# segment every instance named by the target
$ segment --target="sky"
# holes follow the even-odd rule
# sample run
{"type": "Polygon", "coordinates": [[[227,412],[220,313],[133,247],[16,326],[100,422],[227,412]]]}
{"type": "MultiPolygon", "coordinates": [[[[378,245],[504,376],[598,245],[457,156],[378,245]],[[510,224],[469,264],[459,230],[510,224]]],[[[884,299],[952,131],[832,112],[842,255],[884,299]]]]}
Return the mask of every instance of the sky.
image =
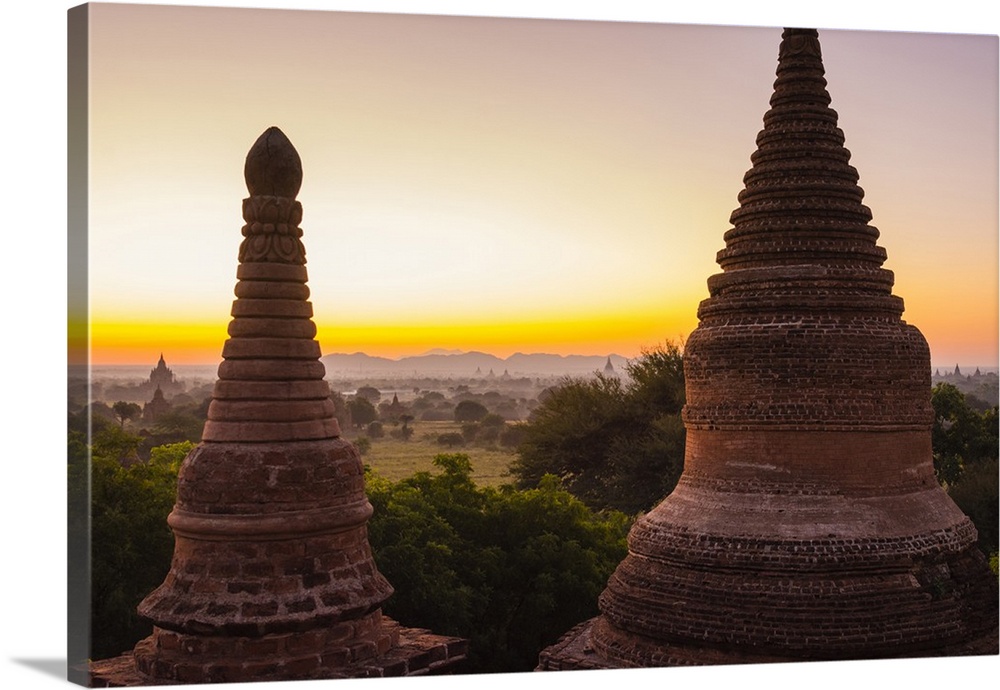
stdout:
{"type": "MultiPolygon", "coordinates": [[[[696,310],[724,240],[772,88],[781,28],[657,23],[94,4],[90,16],[89,291],[93,363],[154,364],[162,351],[170,364],[218,362],[235,285],[245,153],[267,126],[280,126],[301,154],[304,176],[300,194],[309,283],[322,350],[399,357],[439,348],[486,351],[503,357],[519,351],[633,356],[666,340],[681,341],[697,326],[696,310]]],[[[934,366],[997,366],[997,36],[820,30],[830,92],[875,220],[909,321],[928,337],[934,366]]]]}

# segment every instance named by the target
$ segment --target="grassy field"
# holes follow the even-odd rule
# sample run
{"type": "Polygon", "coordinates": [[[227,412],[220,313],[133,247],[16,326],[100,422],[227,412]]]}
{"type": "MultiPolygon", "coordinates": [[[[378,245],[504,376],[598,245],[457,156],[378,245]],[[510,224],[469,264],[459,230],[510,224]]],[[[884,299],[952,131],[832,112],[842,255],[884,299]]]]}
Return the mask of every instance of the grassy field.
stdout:
{"type": "Polygon", "coordinates": [[[385,478],[395,481],[405,478],[419,471],[437,471],[432,462],[435,455],[443,453],[463,453],[469,456],[472,466],[472,477],[479,486],[494,486],[510,482],[508,467],[515,456],[514,452],[499,446],[488,448],[472,443],[451,448],[437,443],[436,438],[443,433],[461,432],[461,423],[445,421],[413,421],[408,425],[415,431],[408,441],[390,437],[390,432],[399,428],[385,424],[385,437],[371,440],[371,448],[363,457],[364,462],[385,478]]]}

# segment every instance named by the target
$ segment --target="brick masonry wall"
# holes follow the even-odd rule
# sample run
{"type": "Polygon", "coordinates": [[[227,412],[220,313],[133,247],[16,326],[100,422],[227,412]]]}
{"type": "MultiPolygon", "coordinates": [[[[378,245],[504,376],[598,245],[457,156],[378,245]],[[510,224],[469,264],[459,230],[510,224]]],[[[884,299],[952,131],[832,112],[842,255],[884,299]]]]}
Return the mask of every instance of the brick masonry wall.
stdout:
{"type": "Polygon", "coordinates": [[[365,526],[372,509],[364,493],[362,466],[357,450],[341,439],[280,444],[201,444],[186,458],[180,473],[177,505],[167,520],[175,534],[175,553],[166,580],[140,604],[140,613],[163,628],[194,633],[252,635],[316,627],[373,611],[386,600],[393,590],[374,565],[365,526]]]}
{"type": "Polygon", "coordinates": [[[312,633],[275,635],[258,638],[190,638],[159,630],[139,644],[135,652],[111,659],[91,662],[88,669],[91,687],[125,687],[182,683],[235,682],[294,679],[304,680],[448,674],[460,671],[468,649],[468,642],[464,639],[435,635],[426,629],[406,628],[385,617],[379,621],[373,616],[358,622],[365,630],[346,629],[350,622],[312,633]],[[361,637],[355,644],[344,635],[361,637]],[[213,653],[204,654],[206,645],[213,653]]]}
{"type": "Polygon", "coordinates": [[[766,426],[800,429],[839,429],[850,430],[896,428],[927,429],[931,423],[929,350],[920,332],[908,325],[862,314],[790,312],[780,316],[763,312],[738,317],[705,319],[691,336],[685,346],[685,371],[688,403],[683,416],[690,429],[748,428],[766,426]]]}

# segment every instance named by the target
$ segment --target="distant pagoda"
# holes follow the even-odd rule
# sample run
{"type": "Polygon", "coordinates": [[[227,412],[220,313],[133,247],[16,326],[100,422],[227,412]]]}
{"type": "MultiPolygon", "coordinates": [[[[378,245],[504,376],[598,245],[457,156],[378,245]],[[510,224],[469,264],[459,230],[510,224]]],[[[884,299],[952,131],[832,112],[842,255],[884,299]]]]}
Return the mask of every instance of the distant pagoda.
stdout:
{"type": "Polygon", "coordinates": [[[92,663],[92,680],[123,685],[252,681],[400,675],[445,671],[464,658],[466,641],[406,628],[383,616],[381,606],[394,591],[374,564],[365,526],[373,510],[365,495],[363,465],[357,449],[341,438],[313,324],[301,234],[302,205],[295,200],[302,178],[299,155],[280,129],[271,127],[260,136],[246,158],[245,176],[250,195],[243,205],[244,226],[231,321],[201,443],[185,458],[179,473],[176,504],[167,521],[176,538],[172,565],[163,583],[140,603],[138,612],[154,624],[153,634],[137,644],[132,656],[92,663]]]}
{"type": "Polygon", "coordinates": [[[162,352],[155,368],[151,370],[148,383],[153,386],[168,386],[175,383],[175,378],[171,369],[167,367],[164,357],[162,352]]]}
{"type": "Polygon", "coordinates": [[[166,401],[161,387],[158,384],[152,399],[144,404],[141,417],[143,422],[150,423],[155,423],[171,408],[171,404],[166,401]]]}
{"type": "Polygon", "coordinates": [[[932,463],[929,349],[920,331],[902,321],[903,301],[890,293],[894,283],[868,209],[827,92],[817,31],[786,28],[782,36],[774,91],[723,250],[716,257],[723,271],[708,280],[710,297],[698,307],[699,324],[684,346],[686,452],[683,474],[671,495],[636,522],[629,536],[629,551],[599,598],[600,616],[582,624],[540,655],[540,670],[997,653],[997,581],[977,547],[976,529],[937,483],[932,463]]]}
{"type": "Polygon", "coordinates": [[[140,385],[143,391],[155,392],[158,387],[164,393],[175,393],[181,391],[183,386],[177,379],[174,373],[166,364],[162,351],[156,366],[150,370],[150,374],[147,380],[140,385]]]}
{"type": "Polygon", "coordinates": [[[608,377],[616,377],[618,376],[617,372],[614,367],[609,356],[607,360],[606,364],[603,370],[604,375],[608,377]]]}
{"type": "Polygon", "coordinates": [[[394,393],[392,400],[385,408],[383,414],[384,418],[391,421],[398,422],[403,415],[407,414],[408,410],[404,404],[400,402],[396,393],[394,393]]]}

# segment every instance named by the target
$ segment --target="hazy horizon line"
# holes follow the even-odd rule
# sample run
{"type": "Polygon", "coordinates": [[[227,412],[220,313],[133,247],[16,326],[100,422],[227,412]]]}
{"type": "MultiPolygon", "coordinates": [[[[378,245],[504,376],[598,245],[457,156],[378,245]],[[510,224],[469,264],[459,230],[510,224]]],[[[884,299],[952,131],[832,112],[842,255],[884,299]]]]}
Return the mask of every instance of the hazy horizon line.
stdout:
{"type": "MultiPolygon", "coordinates": [[[[599,354],[589,354],[577,353],[561,354],[554,352],[536,351],[532,352],[516,351],[506,356],[499,355],[488,351],[475,349],[466,350],[435,348],[414,354],[405,354],[394,356],[371,354],[360,350],[351,352],[341,351],[325,353],[321,354],[320,359],[335,356],[354,356],[361,355],[373,358],[397,362],[404,359],[434,356],[459,356],[473,354],[488,356],[504,361],[516,356],[539,356],[558,357],[564,359],[575,357],[590,357],[601,358],[614,357],[626,360],[636,359],[639,355],[631,357],[614,352],[599,354]]],[[[81,364],[76,366],[105,367],[156,367],[157,361],[153,360],[149,360],[142,362],[109,362],[81,364]]],[[[191,362],[173,364],[165,351],[162,356],[168,367],[196,367],[217,366],[224,360],[221,355],[213,361],[191,362]]]]}
{"type": "MultiPolygon", "coordinates": [[[[350,352],[342,351],[323,353],[320,358],[335,356],[355,356],[360,355],[394,362],[398,362],[404,359],[434,356],[458,356],[472,354],[484,355],[505,361],[515,356],[546,356],[564,359],[575,357],[616,357],[627,361],[637,359],[641,354],[631,357],[614,352],[599,354],[584,354],[580,353],[560,354],[552,352],[538,351],[532,352],[516,351],[506,357],[488,351],[475,349],[465,350],[454,348],[432,348],[418,353],[393,356],[370,354],[361,350],[350,352]]],[[[974,370],[1000,372],[1000,360],[995,360],[991,363],[969,362],[931,363],[931,371],[950,375],[956,365],[964,374],[972,374],[974,370]]],[[[77,364],[70,367],[111,368],[121,368],[156,367],[156,361],[147,361],[141,362],[113,362],[77,364]]],[[[164,359],[168,367],[195,368],[216,367],[224,360],[221,355],[212,361],[190,362],[171,364],[168,356],[163,352],[164,359]]]]}

